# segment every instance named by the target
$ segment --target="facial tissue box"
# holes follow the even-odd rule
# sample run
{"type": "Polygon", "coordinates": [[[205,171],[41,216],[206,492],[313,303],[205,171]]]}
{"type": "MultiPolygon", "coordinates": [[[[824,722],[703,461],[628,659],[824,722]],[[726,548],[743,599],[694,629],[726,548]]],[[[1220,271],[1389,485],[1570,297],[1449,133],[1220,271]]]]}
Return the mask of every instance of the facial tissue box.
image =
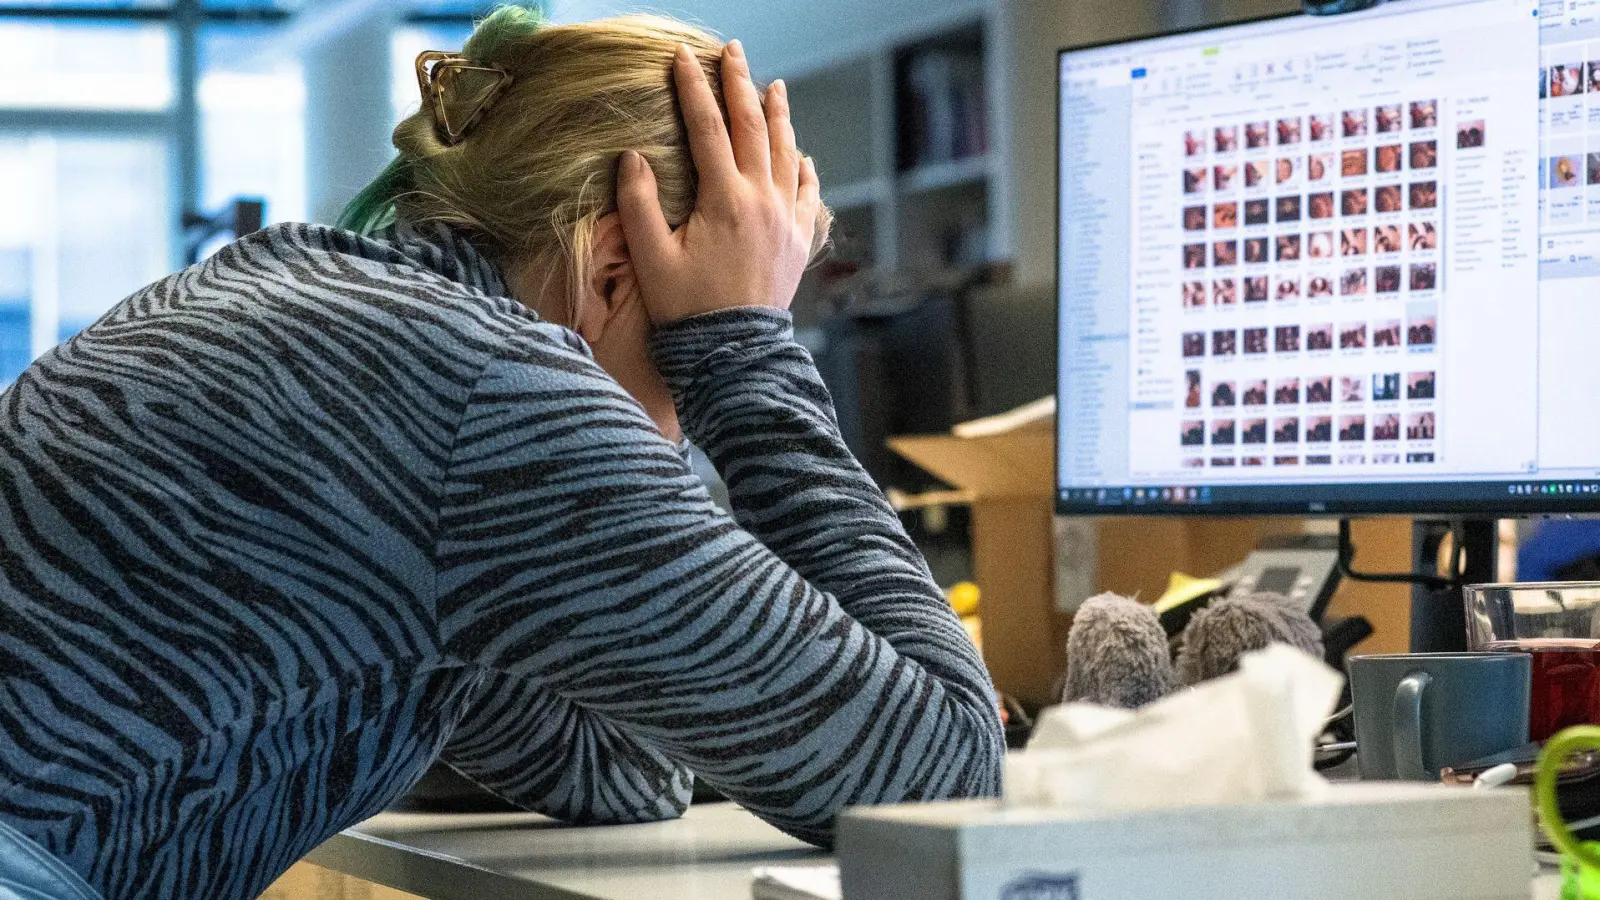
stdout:
{"type": "Polygon", "coordinates": [[[1336,785],[1309,797],[1251,803],[1087,814],[1048,808],[1004,808],[999,801],[965,801],[852,809],[840,818],[835,837],[845,900],[1295,900],[1528,900],[1533,873],[1531,817],[1527,792],[1508,788],[1487,790],[1386,782],[1336,785]]]}
{"type": "Polygon", "coordinates": [[[1311,769],[1312,743],[1338,699],[1342,678],[1322,662],[1288,646],[1276,645],[1241,657],[1239,670],[1132,711],[1072,705],[1046,710],[1027,750],[1007,757],[1003,799],[849,809],[838,821],[836,838],[845,900],[1528,900],[1533,872],[1531,811],[1526,791],[1510,788],[1478,789],[1399,783],[1330,784],[1311,769]]]}

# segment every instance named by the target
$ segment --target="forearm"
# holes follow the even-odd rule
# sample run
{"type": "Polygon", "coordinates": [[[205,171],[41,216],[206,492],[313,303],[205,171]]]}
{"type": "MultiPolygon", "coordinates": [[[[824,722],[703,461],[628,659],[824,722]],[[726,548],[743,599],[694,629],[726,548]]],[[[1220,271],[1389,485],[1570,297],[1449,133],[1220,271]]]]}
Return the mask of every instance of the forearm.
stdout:
{"type": "Polygon", "coordinates": [[[732,310],[688,320],[658,332],[654,348],[656,360],[673,391],[687,435],[712,459],[727,484],[737,521],[813,585],[833,595],[849,615],[961,688],[969,685],[971,670],[986,675],[975,651],[932,579],[923,559],[879,489],[850,452],[839,432],[829,395],[807,351],[794,341],[788,313],[765,308],[732,310]]]}

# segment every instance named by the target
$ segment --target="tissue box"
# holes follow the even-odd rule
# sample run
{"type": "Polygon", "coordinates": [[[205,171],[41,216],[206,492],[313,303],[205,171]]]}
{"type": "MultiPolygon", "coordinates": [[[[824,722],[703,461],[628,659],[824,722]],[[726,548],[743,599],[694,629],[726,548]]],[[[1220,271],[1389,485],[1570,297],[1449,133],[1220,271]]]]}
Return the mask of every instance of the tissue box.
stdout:
{"type": "Polygon", "coordinates": [[[1528,900],[1532,875],[1532,822],[1527,792],[1516,789],[1477,790],[1395,782],[1336,785],[1310,799],[1094,815],[1054,809],[1004,809],[998,801],[966,801],[850,809],[838,821],[836,841],[845,900],[1245,900],[1279,897],[1315,900],[1528,900]]]}

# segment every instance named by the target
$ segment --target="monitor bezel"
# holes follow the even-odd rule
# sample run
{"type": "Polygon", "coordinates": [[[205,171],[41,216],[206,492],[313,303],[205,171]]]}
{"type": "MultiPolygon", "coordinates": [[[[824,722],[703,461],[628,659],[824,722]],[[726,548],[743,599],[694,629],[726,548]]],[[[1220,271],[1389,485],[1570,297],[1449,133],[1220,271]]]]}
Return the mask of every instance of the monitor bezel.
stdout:
{"type": "MultiPolygon", "coordinates": [[[[1600,513],[1600,500],[1556,497],[1534,504],[1521,495],[1508,495],[1505,500],[1375,500],[1310,501],[1270,500],[1197,504],[1164,502],[1107,505],[1092,501],[1069,501],[1062,498],[1060,443],[1062,424],[1059,420],[1052,435],[1053,504],[1056,515],[1125,516],[1260,516],[1339,517],[1359,515],[1452,516],[1482,518],[1556,516],[1600,513]]],[[[1054,267],[1056,327],[1052,340],[1057,370],[1055,385],[1058,419],[1064,409],[1060,346],[1065,317],[1061,283],[1062,239],[1061,153],[1062,149],[1062,62],[1068,54],[1148,41],[1230,29],[1295,18],[1332,18],[1299,12],[1274,13],[1202,25],[1163,29],[1131,36],[1059,47],[1054,57],[1054,126],[1052,167],[1054,171],[1054,267]]],[[[1412,484],[1475,486],[1484,481],[1380,482],[1338,482],[1342,485],[1401,490],[1412,484]]],[[[1316,489],[1318,482],[1283,482],[1284,486],[1316,489]]],[[[1556,479],[1527,479],[1530,483],[1555,484],[1556,479]]],[[[1230,484],[1225,487],[1250,489],[1256,486],[1230,484]]],[[[1206,487],[1203,482],[1183,487],[1206,487]]],[[[1271,490],[1273,486],[1263,485],[1256,489],[1271,490]]]]}

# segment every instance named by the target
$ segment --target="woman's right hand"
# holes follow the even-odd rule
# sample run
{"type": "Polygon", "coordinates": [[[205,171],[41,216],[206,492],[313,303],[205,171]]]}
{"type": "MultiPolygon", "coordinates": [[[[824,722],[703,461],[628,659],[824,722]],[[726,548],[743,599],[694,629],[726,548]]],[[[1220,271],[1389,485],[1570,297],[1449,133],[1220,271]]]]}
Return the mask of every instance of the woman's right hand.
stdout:
{"type": "Polygon", "coordinates": [[[764,109],[739,42],[725,46],[721,62],[723,92],[728,111],[728,127],[697,58],[682,44],[674,62],[674,77],[698,179],[698,197],[689,219],[675,230],[668,225],[660,206],[655,177],[641,153],[626,151],[619,163],[618,206],[624,234],[645,308],[656,327],[726,308],[760,306],[787,309],[809,259],[820,202],[815,166],[797,151],[784,84],[779,80],[768,88],[764,109]]]}

